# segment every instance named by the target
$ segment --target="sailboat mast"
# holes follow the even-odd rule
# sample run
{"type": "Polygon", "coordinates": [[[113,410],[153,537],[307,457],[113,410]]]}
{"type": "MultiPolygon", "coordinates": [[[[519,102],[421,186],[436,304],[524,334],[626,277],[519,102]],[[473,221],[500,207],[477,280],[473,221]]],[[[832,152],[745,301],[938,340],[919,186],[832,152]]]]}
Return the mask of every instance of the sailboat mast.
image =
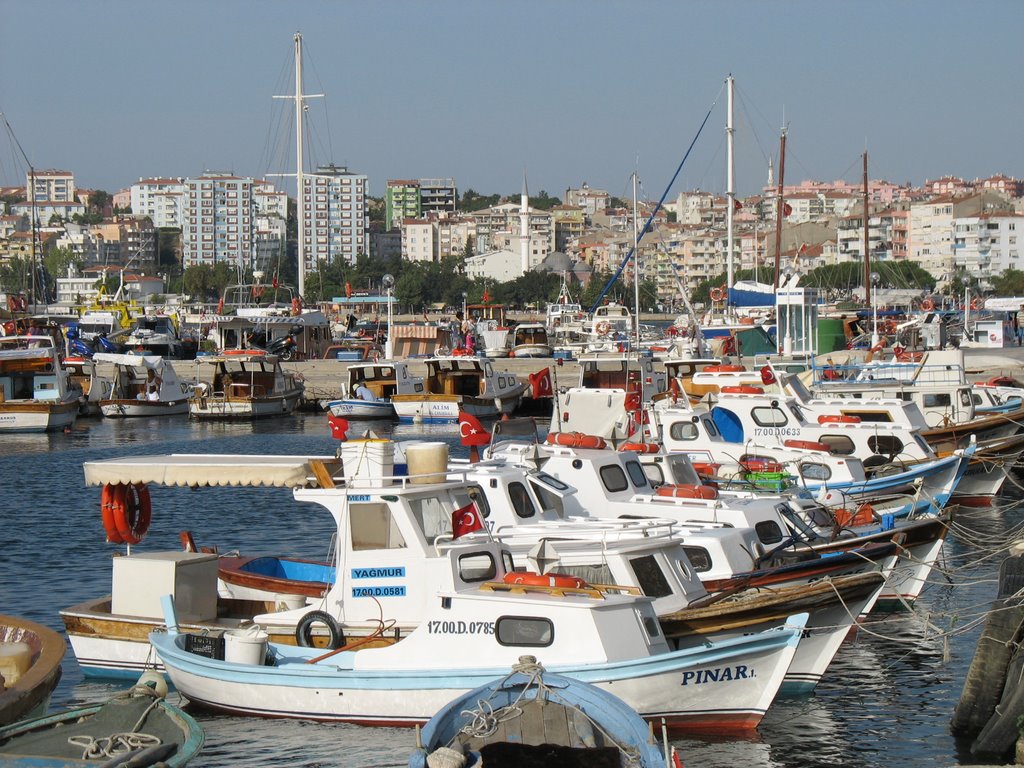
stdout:
{"type": "Polygon", "coordinates": [[[638,247],[639,239],[639,231],[637,189],[638,179],[637,174],[634,170],[632,179],[633,183],[633,212],[634,246],[633,252],[634,268],[634,296],[636,317],[635,322],[635,346],[636,354],[639,355],[640,345],[640,259],[638,247]]]}
{"type": "Polygon", "coordinates": [[[784,179],[786,136],[786,128],[782,127],[780,145],[780,157],[776,212],[775,250],[774,269],[774,286],[777,290],[779,283],[782,239],[781,237],[785,203],[784,198],[784,179]]]}
{"type": "Polygon", "coordinates": [[[296,169],[297,191],[297,290],[300,297],[304,296],[305,272],[305,228],[303,159],[303,118],[304,110],[302,90],[302,34],[297,32],[294,36],[295,50],[295,109],[296,131],[296,169]]]}
{"type": "Polygon", "coordinates": [[[865,297],[866,305],[871,306],[872,297],[871,294],[872,288],[870,276],[871,276],[871,259],[869,245],[868,168],[868,155],[866,150],[863,155],[863,215],[864,277],[865,297]]]}
{"type": "Polygon", "coordinates": [[[727,187],[726,191],[727,201],[727,290],[726,306],[730,305],[728,294],[734,284],[734,220],[735,198],[734,157],[734,125],[733,121],[734,97],[734,79],[730,73],[727,79],[727,187]]]}

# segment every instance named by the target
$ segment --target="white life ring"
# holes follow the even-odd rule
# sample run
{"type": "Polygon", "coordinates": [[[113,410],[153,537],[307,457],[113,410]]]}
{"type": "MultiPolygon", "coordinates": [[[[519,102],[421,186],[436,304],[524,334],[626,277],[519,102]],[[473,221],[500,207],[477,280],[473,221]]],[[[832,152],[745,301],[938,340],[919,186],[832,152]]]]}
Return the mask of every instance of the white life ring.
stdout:
{"type": "Polygon", "coordinates": [[[608,333],[610,328],[610,324],[606,321],[601,321],[595,325],[595,331],[598,335],[603,336],[608,333]]]}

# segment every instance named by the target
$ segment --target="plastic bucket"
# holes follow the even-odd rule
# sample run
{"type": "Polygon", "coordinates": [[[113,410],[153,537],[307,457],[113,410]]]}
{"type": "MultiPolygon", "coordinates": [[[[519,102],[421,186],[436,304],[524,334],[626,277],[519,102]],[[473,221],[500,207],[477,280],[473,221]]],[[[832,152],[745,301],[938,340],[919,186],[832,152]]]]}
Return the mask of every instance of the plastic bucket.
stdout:
{"type": "Polygon", "coordinates": [[[405,456],[411,484],[430,484],[444,482],[448,463],[448,445],[441,442],[425,442],[405,446],[405,456]]]}
{"type": "Polygon", "coordinates": [[[253,665],[262,665],[266,654],[268,635],[257,626],[257,624],[249,627],[226,631],[224,635],[225,645],[224,660],[228,662],[253,665]]]}

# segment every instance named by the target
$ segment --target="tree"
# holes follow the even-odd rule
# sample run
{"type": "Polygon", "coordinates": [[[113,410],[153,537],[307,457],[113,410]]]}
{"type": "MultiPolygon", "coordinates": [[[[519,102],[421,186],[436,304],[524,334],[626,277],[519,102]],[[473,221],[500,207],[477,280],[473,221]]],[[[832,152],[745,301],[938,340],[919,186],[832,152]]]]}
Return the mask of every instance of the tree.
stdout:
{"type": "Polygon", "coordinates": [[[88,210],[91,212],[99,213],[101,216],[106,207],[110,206],[113,198],[110,194],[103,190],[95,190],[89,195],[88,202],[88,210]]]}
{"type": "Polygon", "coordinates": [[[538,196],[529,198],[529,205],[534,208],[541,210],[549,210],[554,207],[561,204],[561,200],[557,198],[549,196],[547,192],[542,189],[538,196]]]}
{"type": "Polygon", "coordinates": [[[57,247],[50,249],[43,259],[43,262],[47,272],[51,275],[63,277],[68,277],[69,267],[73,267],[78,271],[82,266],[82,262],[70,248],[64,247],[57,247]]]}
{"type": "Polygon", "coordinates": [[[1016,269],[1010,268],[992,280],[994,290],[996,295],[1003,296],[1024,296],[1024,272],[1016,269]]]}

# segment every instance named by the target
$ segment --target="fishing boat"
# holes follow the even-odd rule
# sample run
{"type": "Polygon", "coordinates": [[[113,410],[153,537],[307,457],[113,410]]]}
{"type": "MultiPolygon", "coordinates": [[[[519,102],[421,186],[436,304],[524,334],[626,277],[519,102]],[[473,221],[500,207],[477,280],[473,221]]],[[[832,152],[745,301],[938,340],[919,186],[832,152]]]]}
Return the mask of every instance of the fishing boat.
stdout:
{"type": "Polygon", "coordinates": [[[222,355],[197,358],[197,383],[188,403],[190,417],[199,420],[239,420],[281,416],[293,414],[304,391],[304,386],[294,375],[283,370],[277,357],[250,350],[229,350],[222,355]]]}
{"type": "Polygon", "coordinates": [[[190,715],[166,701],[167,684],[161,679],[148,685],[141,683],[103,703],[91,704],[23,721],[0,728],[0,763],[6,766],[26,768],[69,768],[88,765],[180,768],[186,765],[200,752],[205,740],[203,729],[190,715]]]}
{"type": "Polygon", "coordinates": [[[528,384],[521,381],[513,374],[495,370],[490,360],[464,356],[432,357],[426,360],[426,375],[421,379],[415,377],[399,378],[397,392],[390,399],[400,422],[457,423],[460,410],[479,418],[493,418],[513,412],[527,391],[528,384]]]}
{"type": "Polygon", "coordinates": [[[520,323],[515,327],[513,334],[511,356],[516,358],[539,357],[551,357],[553,353],[552,346],[549,341],[547,329],[545,323],[520,323]]]}
{"type": "Polygon", "coordinates": [[[323,401],[322,406],[334,416],[348,419],[386,419],[395,417],[395,411],[389,399],[398,391],[398,382],[402,377],[408,378],[407,365],[402,362],[376,362],[351,365],[347,366],[347,378],[342,384],[342,398],[323,401]],[[361,398],[358,393],[361,389],[365,389],[361,398]]]}
{"type": "Polygon", "coordinates": [[[51,694],[61,677],[61,663],[66,651],[65,641],[59,634],[49,628],[23,618],[0,614],[0,725],[5,725],[44,713],[48,707],[51,694]]]}
{"type": "Polygon", "coordinates": [[[197,706],[238,714],[387,726],[420,726],[448,701],[494,679],[523,655],[543,648],[552,671],[620,693],[625,703],[645,718],[664,723],[669,730],[690,729],[732,731],[755,728],[778,691],[806,622],[806,614],[793,615],[782,628],[696,648],[672,651],[660,631],[649,597],[604,594],[586,585],[576,587],[526,585],[501,578],[463,591],[439,591],[422,624],[389,646],[355,650],[357,643],[327,652],[272,643],[258,649],[253,664],[227,661],[190,651],[192,635],[179,632],[171,597],[163,598],[167,632],[153,632],[149,639],[177,690],[197,706]]]}
{"type": "Polygon", "coordinates": [[[192,385],[178,379],[175,369],[160,356],[150,355],[97,353],[93,358],[95,362],[113,365],[113,383],[110,394],[100,401],[100,411],[104,417],[117,418],[186,415],[189,409],[189,399],[194,391],[192,385]]]}
{"type": "Polygon", "coordinates": [[[452,700],[435,713],[418,734],[416,748],[409,758],[409,768],[429,768],[449,758],[453,765],[485,765],[494,768],[513,768],[536,763],[564,766],[610,766],[614,768],[671,768],[671,754],[659,747],[648,724],[614,694],[593,685],[547,671],[533,655],[522,656],[509,673],[452,700]]]}
{"type": "Polygon", "coordinates": [[[101,415],[100,402],[109,398],[113,387],[113,379],[100,374],[92,357],[76,356],[65,357],[62,364],[68,377],[70,387],[80,389],[82,393],[80,400],[79,416],[96,416],[101,415]]]}
{"type": "Polygon", "coordinates": [[[60,360],[60,350],[51,335],[0,336],[0,432],[41,432],[62,430],[73,425],[80,409],[81,389],[71,387],[60,360]]]}
{"type": "Polygon", "coordinates": [[[133,325],[121,339],[126,348],[148,356],[156,356],[168,359],[181,359],[185,358],[184,345],[180,336],[176,316],[161,314],[148,314],[133,318],[133,325]]]}

